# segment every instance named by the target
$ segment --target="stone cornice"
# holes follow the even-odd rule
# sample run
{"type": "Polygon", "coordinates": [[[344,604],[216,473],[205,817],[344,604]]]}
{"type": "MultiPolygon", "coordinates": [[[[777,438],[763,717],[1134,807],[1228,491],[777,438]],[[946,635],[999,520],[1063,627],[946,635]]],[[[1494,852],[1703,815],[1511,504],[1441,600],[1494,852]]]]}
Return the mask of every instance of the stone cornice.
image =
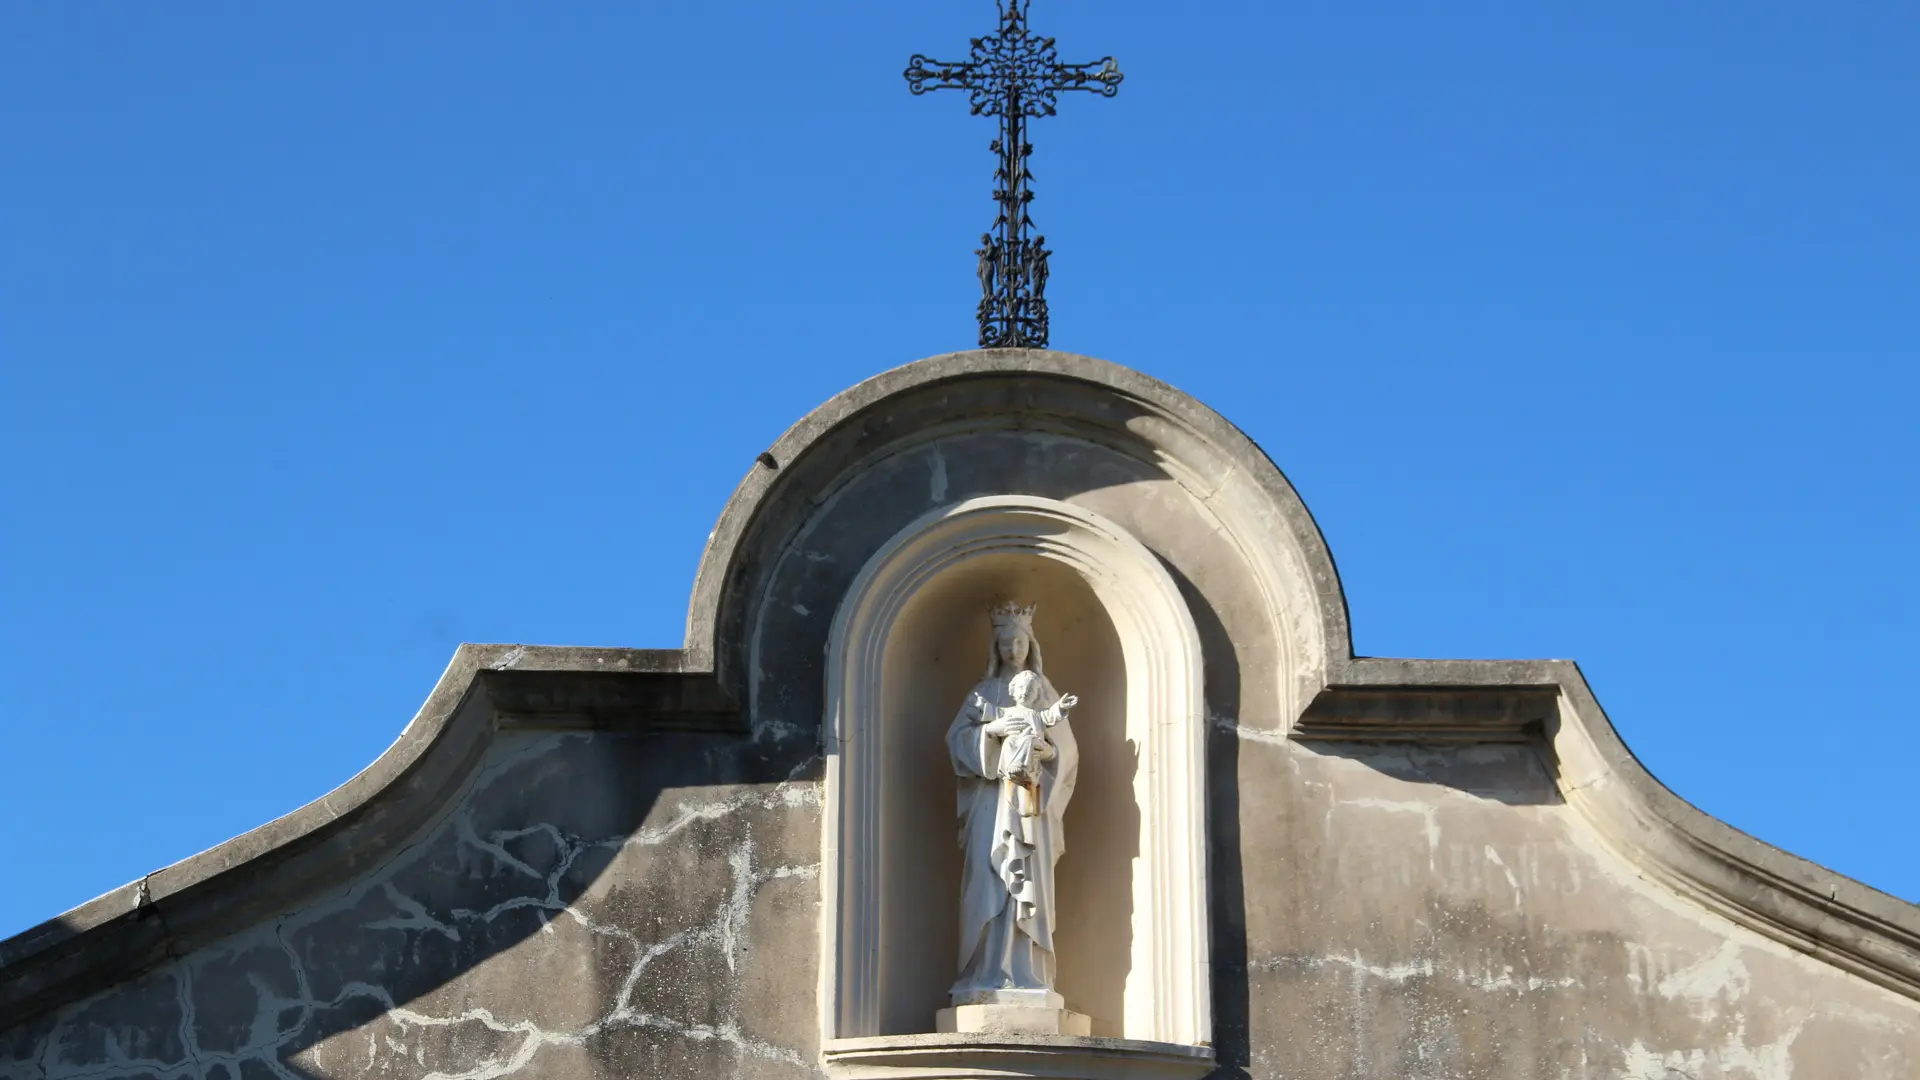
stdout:
{"type": "Polygon", "coordinates": [[[1290,733],[1298,741],[1461,743],[1524,742],[1538,737],[1557,707],[1558,693],[1551,687],[1413,686],[1356,688],[1330,685],[1310,702],[1290,733]]]}

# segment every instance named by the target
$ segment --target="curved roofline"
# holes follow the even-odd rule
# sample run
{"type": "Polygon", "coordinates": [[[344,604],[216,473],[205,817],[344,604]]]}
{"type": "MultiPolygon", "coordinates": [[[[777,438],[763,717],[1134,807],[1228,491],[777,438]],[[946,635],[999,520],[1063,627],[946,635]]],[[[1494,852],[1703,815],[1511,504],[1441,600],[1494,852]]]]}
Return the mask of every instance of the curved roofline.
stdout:
{"type": "Polygon", "coordinates": [[[885,371],[835,395],[789,427],[759,459],[728,500],[702,554],[690,597],[685,642],[687,657],[707,670],[724,669],[724,648],[719,636],[731,576],[753,523],[790,467],[818,451],[829,436],[895,397],[951,381],[1009,375],[1052,377],[1094,385],[1120,394],[1177,423],[1204,439],[1255,482],[1281,513],[1299,549],[1309,561],[1324,643],[1335,658],[1352,655],[1348,610],[1333,558],[1315,521],[1293,487],[1264,451],[1233,423],[1188,394],[1131,368],[1091,357],[1051,350],[989,349],[942,354],[885,371]]]}
{"type": "Polygon", "coordinates": [[[1201,435],[1268,494],[1307,561],[1327,651],[1325,683],[1290,737],[1392,740],[1518,738],[1531,731],[1545,741],[1561,795],[1610,847],[1657,883],[1766,936],[1909,997],[1920,999],[1920,908],[1750,837],[1697,809],[1663,786],[1625,747],[1577,666],[1569,661],[1401,660],[1353,657],[1344,591],[1319,528],[1287,479],[1251,439],[1213,410],[1167,384],[1115,364],[1057,351],[995,350],[945,354],[888,371],[840,393],[787,429],[736,488],[707,543],[694,583],[683,650],[462,645],[412,722],[378,759],[334,791],[270,823],[146,876],[0,943],[0,1028],[118,982],[336,884],[389,856],[459,791],[501,726],[527,720],[549,725],[745,732],[717,666],[721,620],[750,529],[791,464],[819,451],[823,440],[899,395],[952,380],[1014,373],[1070,379],[1110,389],[1201,435]],[[1440,698],[1467,703],[1478,720],[1464,728],[1454,712],[1437,727],[1420,710],[1440,698]]]}
{"type": "Polygon", "coordinates": [[[682,651],[462,643],[416,715],[380,757],[328,794],[244,834],[135,880],[0,942],[0,1030],[127,979],[331,889],[400,850],[452,800],[476,771],[499,729],[512,726],[613,728],[738,733],[745,731],[733,703],[715,688],[710,674],[685,669],[682,651]]]}

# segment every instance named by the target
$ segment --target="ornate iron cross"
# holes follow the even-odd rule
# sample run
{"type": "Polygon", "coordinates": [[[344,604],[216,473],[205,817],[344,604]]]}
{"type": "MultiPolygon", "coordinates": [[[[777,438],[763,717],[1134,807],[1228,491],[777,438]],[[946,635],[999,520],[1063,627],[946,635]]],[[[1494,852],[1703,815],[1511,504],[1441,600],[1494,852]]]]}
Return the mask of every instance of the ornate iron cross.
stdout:
{"type": "Polygon", "coordinates": [[[1037,37],[1028,30],[1027,13],[1031,0],[995,0],[1001,18],[997,34],[971,39],[971,57],[965,62],[938,61],[915,53],[904,74],[914,95],[937,89],[968,90],[972,114],[999,117],[1001,129],[991,148],[998,158],[994,196],[999,208],[992,231],[983,234],[977,269],[983,293],[978,309],[981,347],[1046,347],[1050,325],[1045,294],[1049,255],[1044,236],[1028,236],[1033,224],[1027,208],[1033,197],[1027,160],[1033,150],[1026,140],[1027,119],[1055,115],[1058,92],[1078,90],[1114,97],[1123,78],[1113,57],[1079,65],[1058,62],[1054,39],[1037,37]]]}

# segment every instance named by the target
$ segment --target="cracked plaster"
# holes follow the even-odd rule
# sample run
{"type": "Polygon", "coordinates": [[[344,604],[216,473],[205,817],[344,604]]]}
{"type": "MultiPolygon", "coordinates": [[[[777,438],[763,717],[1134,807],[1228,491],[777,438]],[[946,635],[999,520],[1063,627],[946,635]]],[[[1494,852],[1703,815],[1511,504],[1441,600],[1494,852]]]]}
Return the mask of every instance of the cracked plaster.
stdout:
{"type": "Polygon", "coordinates": [[[1909,1080],[1920,1073],[1920,1011],[1908,1000],[1734,925],[1650,882],[1595,838],[1560,798],[1537,747],[1519,744],[1448,747],[1289,744],[1217,724],[1215,736],[1233,738],[1239,748],[1243,830],[1264,821],[1263,837],[1245,848],[1248,1031],[1242,1068],[1247,1076],[1356,1080],[1909,1080]],[[1289,836],[1279,859],[1268,846],[1275,832],[1289,836]]]}
{"type": "Polygon", "coordinates": [[[0,1078],[7,1080],[289,1080],[349,1076],[479,1080],[518,1075],[630,1075],[629,1063],[651,1063],[648,1074],[692,1067],[706,1075],[800,1076],[812,1072],[808,1025],[780,1026],[772,1010],[743,1008],[768,999],[809,952],[778,947],[814,917],[817,884],[818,760],[808,751],[726,739],[535,733],[503,736],[452,810],[379,870],[322,899],[24,1026],[0,1039],[0,1078]]]}

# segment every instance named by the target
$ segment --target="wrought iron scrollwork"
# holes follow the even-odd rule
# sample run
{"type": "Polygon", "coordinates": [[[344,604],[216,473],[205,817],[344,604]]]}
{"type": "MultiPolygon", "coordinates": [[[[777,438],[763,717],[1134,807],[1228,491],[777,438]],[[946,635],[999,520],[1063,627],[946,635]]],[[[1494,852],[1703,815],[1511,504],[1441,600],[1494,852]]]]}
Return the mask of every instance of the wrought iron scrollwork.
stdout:
{"type": "Polygon", "coordinates": [[[978,311],[981,347],[1046,347],[1050,321],[1045,297],[1049,255],[1044,236],[1030,235],[1034,225],[1027,209],[1033,198],[1028,160],[1033,149],[1025,137],[1028,119],[1055,115],[1060,91],[1084,91],[1114,97],[1123,78],[1112,56],[1086,64],[1059,63],[1054,39],[1034,36],[1026,23],[1030,0],[997,0],[1000,22],[997,33],[973,39],[968,61],[944,61],[913,54],[904,74],[913,95],[944,89],[967,90],[972,114],[999,117],[1001,130],[991,147],[997,159],[993,197],[999,213],[976,254],[982,295],[978,311]]]}

